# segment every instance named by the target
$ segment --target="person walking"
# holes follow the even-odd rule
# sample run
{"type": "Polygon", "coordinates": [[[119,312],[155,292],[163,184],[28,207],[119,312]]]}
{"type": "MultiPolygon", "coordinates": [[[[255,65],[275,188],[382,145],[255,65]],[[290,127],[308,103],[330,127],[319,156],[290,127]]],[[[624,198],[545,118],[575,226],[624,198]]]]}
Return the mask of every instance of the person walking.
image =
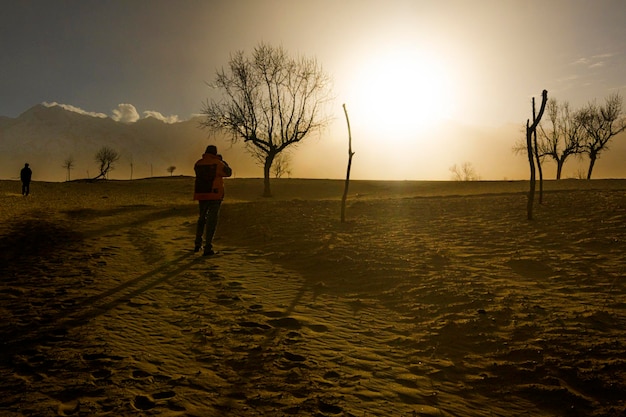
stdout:
{"type": "Polygon", "coordinates": [[[29,195],[29,189],[32,176],[32,171],[29,167],[29,163],[25,163],[24,167],[21,169],[20,173],[20,177],[22,184],[22,195],[25,196],[29,195]]]}
{"type": "Polygon", "coordinates": [[[196,162],[194,166],[195,175],[194,200],[197,200],[199,204],[199,215],[197,223],[194,252],[198,252],[202,249],[203,237],[204,236],[204,245],[203,256],[209,256],[215,254],[212,244],[213,237],[215,233],[217,225],[220,207],[224,197],[224,185],[223,178],[232,176],[232,170],[217,152],[217,147],[214,145],[209,145],[206,150],[201,159],[196,162]]]}

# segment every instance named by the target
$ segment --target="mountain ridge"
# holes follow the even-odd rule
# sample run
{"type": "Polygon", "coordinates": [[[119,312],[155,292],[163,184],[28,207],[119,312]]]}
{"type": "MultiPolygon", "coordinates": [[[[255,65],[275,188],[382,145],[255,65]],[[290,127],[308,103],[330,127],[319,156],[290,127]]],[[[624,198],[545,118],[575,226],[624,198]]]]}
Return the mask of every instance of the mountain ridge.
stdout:
{"type": "Polygon", "coordinates": [[[1,156],[0,178],[17,178],[20,169],[26,161],[33,167],[33,180],[52,181],[67,180],[67,169],[63,168],[64,162],[72,156],[75,166],[70,172],[70,179],[95,177],[98,173],[95,155],[101,147],[107,146],[117,150],[121,157],[110,174],[110,179],[125,179],[168,175],[167,167],[176,166],[175,175],[193,175],[193,164],[201,155],[208,143],[215,143],[238,162],[238,170],[250,175],[259,170],[242,149],[230,147],[224,137],[207,137],[207,132],[200,129],[198,117],[173,123],[167,123],[153,117],[146,117],[132,123],[119,122],[107,117],[97,117],[68,110],[61,107],[36,104],[15,118],[5,117],[0,118],[0,150],[1,156]]]}

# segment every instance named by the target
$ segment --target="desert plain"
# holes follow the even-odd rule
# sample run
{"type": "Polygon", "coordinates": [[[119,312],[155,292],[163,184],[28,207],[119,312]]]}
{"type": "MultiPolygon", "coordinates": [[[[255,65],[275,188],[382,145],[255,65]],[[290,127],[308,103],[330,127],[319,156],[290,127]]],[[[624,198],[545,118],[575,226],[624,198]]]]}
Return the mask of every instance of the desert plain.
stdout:
{"type": "Polygon", "coordinates": [[[575,180],[545,181],[541,205],[536,195],[532,222],[526,216],[528,181],[419,182],[350,181],[345,223],[339,220],[344,181],[283,179],[272,181],[273,198],[261,198],[262,179],[229,179],[214,244],[219,254],[207,258],[192,252],[197,209],[192,199],[193,177],[168,177],[126,181],[32,183],[29,197],[22,197],[18,181],[0,181],[0,416],[8,416],[548,416],[625,416],[626,408],[626,180],[575,180]]]}

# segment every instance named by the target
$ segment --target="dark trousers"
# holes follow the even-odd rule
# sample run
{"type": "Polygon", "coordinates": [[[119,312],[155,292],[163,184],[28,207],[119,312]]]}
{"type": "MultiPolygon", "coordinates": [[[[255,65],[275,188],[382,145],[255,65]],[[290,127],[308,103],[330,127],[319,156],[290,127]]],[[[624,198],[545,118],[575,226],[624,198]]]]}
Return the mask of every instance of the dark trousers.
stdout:
{"type": "Polygon", "coordinates": [[[22,195],[28,195],[29,193],[29,187],[30,183],[29,181],[26,181],[22,182],[22,195]]]}
{"type": "Polygon", "coordinates": [[[204,233],[205,241],[205,251],[212,249],[212,240],[216,230],[219,212],[221,204],[221,200],[199,200],[199,214],[196,231],[195,246],[199,248],[202,244],[204,233]]]}

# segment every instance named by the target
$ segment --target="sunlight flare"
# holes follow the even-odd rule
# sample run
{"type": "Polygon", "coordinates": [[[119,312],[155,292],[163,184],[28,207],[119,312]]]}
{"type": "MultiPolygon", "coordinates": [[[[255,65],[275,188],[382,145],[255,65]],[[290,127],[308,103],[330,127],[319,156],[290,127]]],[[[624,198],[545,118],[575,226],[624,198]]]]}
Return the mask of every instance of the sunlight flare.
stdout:
{"type": "Polygon", "coordinates": [[[397,47],[372,57],[364,61],[354,77],[351,94],[354,101],[354,113],[360,117],[371,131],[407,138],[416,133],[421,132],[452,117],[454,109],[452,78],[449,70],[434,55],[412,48],[397,47]]]}

